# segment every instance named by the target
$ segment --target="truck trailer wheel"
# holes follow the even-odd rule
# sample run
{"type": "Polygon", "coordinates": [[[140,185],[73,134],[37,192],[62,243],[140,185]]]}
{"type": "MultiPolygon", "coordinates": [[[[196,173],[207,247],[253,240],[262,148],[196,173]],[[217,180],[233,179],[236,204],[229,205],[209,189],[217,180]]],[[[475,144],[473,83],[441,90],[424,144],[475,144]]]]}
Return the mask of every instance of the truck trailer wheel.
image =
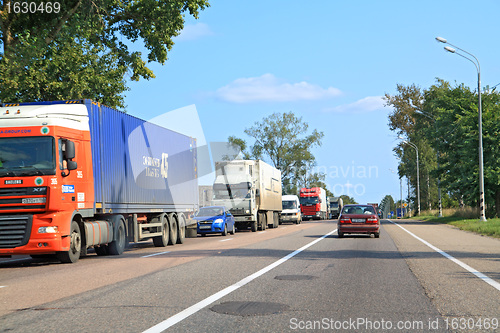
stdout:
{"type": "Polygon", "coordinates": [[[168,245],[174,245],[177,243],[178,233],[178,226],[177,217],[175,214],[171,213],[169,213],[168,216],[170,231],[170,236],[169,240],[168,245]]]}
{"type": "Polygon", "coordinates": [[[113,242],[111,242],[108,246],[109,253],[112,255],[119,255],[123,253],[126,246],[126,234],[124,222],[122,218],[119,218],[117,227],[115,228],[116,232],[115,238],[113,242]]]}
{"type": "Polygon", "coordinates": [[[178,233],[177,244],[183,244],[185,239],[186,229],[186,222],[183,214],[179,214],[181,215],[178,215],[178,233]]]}
{"type": "Polygon", "coordinates": [[[82,242],[81,233],[80,228],[77,222],[73,220],[71,224],[70,235],[69,234],[70,240],[70,247],[69,251],[57,252],[57,258],[63,263],[75,263],[80,258],[82,242]]]}
{"type": "Polygon", "coordinates": [[[161,236],[153,237],[153,242],[155,247],[164,247],[168,245],[169,239],[169,227],[166,215],[163,214],[157,218],[160,219],[161,223],[161,231],[162,235],[161,236]]]}

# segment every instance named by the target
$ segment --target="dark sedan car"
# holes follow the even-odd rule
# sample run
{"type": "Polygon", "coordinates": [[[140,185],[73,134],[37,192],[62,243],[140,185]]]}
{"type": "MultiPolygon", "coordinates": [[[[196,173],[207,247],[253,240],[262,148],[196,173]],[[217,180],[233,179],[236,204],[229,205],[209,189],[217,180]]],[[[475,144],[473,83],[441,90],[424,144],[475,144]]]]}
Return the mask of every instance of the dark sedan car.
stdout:
{"type": "Polygon", "coordinates": [[[346,234],[372,234],[378,239],[380,235],[380,220],[373,206],[371,205],[364,205],[352,204],[344,206],[338,220],[338,237],[341,238],[346,234]]]}
{"type": "Polygon", "coordinates": [[[203,235],[201,236],[206,236],[206,234],[215,233],[220,233],[224,236],[226,236],[228,232],[234,235],[235,231],[235,223],[234,216],[222,206],[212,206],[208,207],[203,207],[199,209],[194,218],[197,222],[197,233],[203,235]]]}

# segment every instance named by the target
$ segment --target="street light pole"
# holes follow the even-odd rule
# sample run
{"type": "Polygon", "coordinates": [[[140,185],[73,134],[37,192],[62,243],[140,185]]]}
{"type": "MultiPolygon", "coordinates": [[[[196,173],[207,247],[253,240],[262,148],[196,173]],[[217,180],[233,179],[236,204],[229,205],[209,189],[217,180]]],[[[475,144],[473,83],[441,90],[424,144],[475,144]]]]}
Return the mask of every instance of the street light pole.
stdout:
{"type": "Polygon", "coordinates": [[[400,204],[401,214],[401,218],[402,220],[404,216],[403,211],[403,202],[402,181],[402,175],[400,178],[400,197],[401,199],[400,204]]]}
{"type": "Polygon", "coordinates": [[[480,195],[479,199],[480,203],[480,221],[486,221],[485,214],[484,186],[483,154],[482,131],[482,113],[481,90],[480,69],[480,65],[478,59],[472,54],[450,43],[445,39],[441,37],[436,37],[437,41],[453,46],[453,48],[447,46],[443,48],[450,53],[454,53],[468,60],[474,64],[476,68],[478,75],[478,111],[479,133],[479,188],[480,195]],[[462,54],[457,52],[454,48],[455,48],[473,57],[475,61],[466,56],[462,54]]]}
{"type": "Polygon", "coordinates": [[[416,155],[417,173],[417,215],[420,215],[420,207],[421,209],[420,200],[420,196],[419,177],[419,160],[418,147],[414,144],[408,141],[407,141],[400,137],[397,137],[402,140],[402,142],[407,144],[413,147],[416,151],[416,155]]]}

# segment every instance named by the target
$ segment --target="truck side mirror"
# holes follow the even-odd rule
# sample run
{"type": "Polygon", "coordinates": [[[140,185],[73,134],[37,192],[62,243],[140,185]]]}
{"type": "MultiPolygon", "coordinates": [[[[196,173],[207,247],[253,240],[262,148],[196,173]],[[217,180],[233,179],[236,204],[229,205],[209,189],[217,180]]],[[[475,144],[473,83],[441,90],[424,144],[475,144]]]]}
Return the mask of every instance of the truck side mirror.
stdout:
{"type": "Polygon", "coordinates": [[[66,168],[68,171],[67,173],[63,171],[61,174],[64,178],[65,177],[69,176],[71,170],[73,170],[77,169],[77,162],[75,161],[70,160],[74,158],[75,158],[76,153],[75,152],[75,145],[73,141],[66,139],[64,141],[63,139],[64,145],[64,149],[62,153],[63,157],[63,158],[66,162],[66,168]]]}
{"type": "Polygon", "coordinates": [[[64,158],[68,160],[75,158],[75,146],[73,141],[68,140],[67,139],[65,143],[64,158]]]}

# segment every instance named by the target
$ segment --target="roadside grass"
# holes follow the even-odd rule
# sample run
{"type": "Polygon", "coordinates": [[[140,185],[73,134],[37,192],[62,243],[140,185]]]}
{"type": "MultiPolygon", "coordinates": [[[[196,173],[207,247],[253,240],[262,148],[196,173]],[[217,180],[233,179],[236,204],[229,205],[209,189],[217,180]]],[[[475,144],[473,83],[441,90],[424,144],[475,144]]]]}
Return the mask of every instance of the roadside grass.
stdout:
{"type": "Polygon", "coordinates": [[[462,230],[468,231],[487,236],[498,238],[500,238],[500,218],[490,218],[485,222],[481,222],[478,217],[479,213],[478,209],[467,207],[466,208],[456,209],[447,209],[443,210],[443,217],[438,217],[438,210],[426,211],[422,211],[420,217],[413,217],[410,219],[429,222],[450,224],[457,227],[462,230]]]}

